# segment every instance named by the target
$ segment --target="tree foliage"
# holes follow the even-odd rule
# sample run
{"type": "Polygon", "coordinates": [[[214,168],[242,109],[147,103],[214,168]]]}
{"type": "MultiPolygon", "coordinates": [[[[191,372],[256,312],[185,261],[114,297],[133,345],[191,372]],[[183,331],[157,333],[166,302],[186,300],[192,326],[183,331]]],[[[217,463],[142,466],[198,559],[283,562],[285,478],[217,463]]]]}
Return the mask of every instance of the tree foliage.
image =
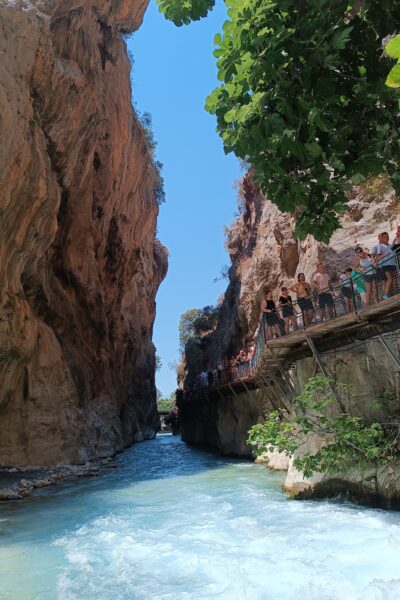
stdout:
{"type": "Polygon", "coordinates": [[[212,10],[215,4],[215,0],[178,0],[180,1],[172,0],[157,0],[161,11],[168,20],[172,21],[175,25],[180,26],[200,19],[206,17],[209,11],[212,10]]]}
{"type": "Polygon", "coordinates": [[[398,420],[388,423],[366,423],[362,418],[343,413],[333,416],[328,416],[335,401],[329,387],[329,378],[318,376],[309,379],[294,403],[295,418],[290,421],[284,420],[278,411],[271,412],[264,423],[253,426],[249,432],[248,443],[256,447],[256,454],[276,450],[292,456],[303,444],[309,434],[316,433],[328,441],[317,453],[305,452],[294,459],[294,466],[308,478],[315,472],[332,473],[342,473],[353,467],[362,467],[372,463],[381,464],[390,460],[399,453],[400,433],[398,420]]]}
{"type": "Polygon", "coordinates": [[[180,350],[183,354],[186,343],[194,336],[194,329],[193,325],[195,321],[200,315],[201,312],[200,309],[189,309],[182,314],[180,320],[178,328],[179,332],[179,338],[180,350]]]}
{"type": "Polygon", "coordinates": [[[183,354],[186,345],[189,340],[199,336],[204,332],[212,330],[216,327],[220,310],[221,308],[209,305],[201,309],[190,309],[182,314],[179,325],[179,334],[180,350],[183,354]]]}
{"type": "Polygon", "coordinates": [[[175,392],[170,392],[172,393],[168,396],[164,396],[162,392],[161,391],[157,389],[157,409],[160,411],[170,411],[176,405],[176,401],[175,392]]]}
{"type": "MultiPolygon", "coordinates": [[[[211,93],[206,102],[206,109],[217,117],[217,129],[223,139],[225,151],[234,153],[249,163],[255,169],[256,181],[266,195],[282,210],[296,214],[296,234],[302,238],[311,231],[317,239],[327,242],[339,223],[339,215],[346,210],[347,201],[345,193],[351,185],[363,182],[367,176],[388,173],[396,191],[400,192],[399,120],[399,92],[385,85],[389,64],[387,58],[382,58],[382,42],[400,22],[400,3],[378,0],[267,0],[225,0],[228,10],[228,18],[223,27],[223,33],[215,36],[218,75],[221,85],[211,93]]],[[[209,0],[159,0],[160,10],[178,25],[205,16],[214,3],[209,0]]]]}
{"type": "Polygon", "coordinates": [[[155,176],[154,195],[157,204],[160,205],[165,202],[166,196],[164,186],[164,179],[162,175],[163,164],[155,158],[156,153],[157,143],[154,135],[152,123],[152,117],[149,112],[145,112],[139,116],[139,119],[144,131],[149,152],[154,169],[155,176]]]}

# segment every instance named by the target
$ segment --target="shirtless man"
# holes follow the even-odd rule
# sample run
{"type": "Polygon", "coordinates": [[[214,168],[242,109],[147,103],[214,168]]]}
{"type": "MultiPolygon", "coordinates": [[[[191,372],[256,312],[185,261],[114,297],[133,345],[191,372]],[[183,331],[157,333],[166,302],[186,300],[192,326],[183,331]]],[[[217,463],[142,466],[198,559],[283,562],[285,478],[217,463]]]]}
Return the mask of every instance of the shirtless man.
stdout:
{"type": "Polygon", "coordinates": [[[295,291],[297,298],[297,303],[302,313],[304,326],[310,325],[312,321],[314,312],[314,307],[312,301],[310,297],[311,291],[311,285],[306,281],[304,273],[298,273],[298,282],[290,287],[290,291],[295,291]]]}
{"type": "Polygon", "coordinates": [[[334,318],[334,303],[331,291],[329,289],[329,285],[331,281],[331,278],[327,272],[324,263],[320,262],[317,267],[317,271],[313,277],[313,282],[314,286],[317,291],[318,295],[318,299],[320,311],[321,320],[326,320],[326,307],[328,307],[329,315],[331,319],[334,318]]]}

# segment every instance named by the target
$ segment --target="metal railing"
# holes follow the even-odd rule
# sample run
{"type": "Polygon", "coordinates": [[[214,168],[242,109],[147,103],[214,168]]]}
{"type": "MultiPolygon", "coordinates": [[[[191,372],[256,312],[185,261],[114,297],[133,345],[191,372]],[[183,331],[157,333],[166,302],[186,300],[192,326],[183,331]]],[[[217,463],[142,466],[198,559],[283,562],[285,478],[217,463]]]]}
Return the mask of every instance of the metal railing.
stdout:
{"type": "Polygon", "coordinates": [[[254,358],[248,360],[220,368],[213,369],[212,371],[204,372],[198,375],[197,379],[192,386],[192,390],[211,388],[215,388],[239,380],[251,379],[255,375],[256,362],[254,358]]]}
{"type": "Polygon", "coordinates": [[[298,330],[308,329],[349,314],[354,314],[363,309],[370,308],[398,295],[400,291],[400,276],[399,253],[385,256],[372,265],[358,271],[353,270],[351,275],[339,283],[322,290],[314,291],[311,295],[301,298],[288,305],[269,314],[263,313],[261,331],[264,342],[291,334],[298,330]]]}
{"type": "Polygon", "coordinates": [[[268,314],[263,313],[256,336],[256,342],[252,356],[250,360],[224,366],[198,375],[191,389],[217,388],[235,381],[250,379],[254,376],[265,346],[268,341],[289,335],[300,330],[308,330],[327,322],[348,315],[356,313],[363,309],[371,307],[396,296],[400,293],[400,252],[388,255],[377,261],[374,265],[358,271],[353,270],[351,276],[341,282],[297,300],[268,314]]]}

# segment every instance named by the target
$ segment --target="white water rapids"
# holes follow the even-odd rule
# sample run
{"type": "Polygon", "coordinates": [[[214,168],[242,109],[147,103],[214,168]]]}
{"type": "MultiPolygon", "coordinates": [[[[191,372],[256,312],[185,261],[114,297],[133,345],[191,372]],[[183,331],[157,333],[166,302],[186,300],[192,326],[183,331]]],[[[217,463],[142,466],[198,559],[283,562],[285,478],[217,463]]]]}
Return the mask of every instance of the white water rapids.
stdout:
{"type": "Polygon", "coordinates": [[[207,600],[212,599],[243,600],[400,600],[400,514],[331,501],[290,501],[281,490],[283,475],[268,472],[265,467],[238,460],[218,457],[209,452],[187,447],[176,437],[162,435],[152,441],[137,445],[118,457],[119,468],[105,473],[96,478],[45,490],[26,500],[0,505],[0,600],[207,600]]]}

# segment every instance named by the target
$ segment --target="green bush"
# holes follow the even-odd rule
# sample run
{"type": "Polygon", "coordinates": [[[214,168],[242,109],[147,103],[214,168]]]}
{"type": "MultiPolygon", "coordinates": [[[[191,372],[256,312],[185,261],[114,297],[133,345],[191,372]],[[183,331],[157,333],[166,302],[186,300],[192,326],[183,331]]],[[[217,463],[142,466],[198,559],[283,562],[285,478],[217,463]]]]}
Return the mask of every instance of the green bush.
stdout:
{"type": "Polygon", "coordinates": [[[277,451],[292,456],[305,441],[309,434],[318,434],[327,440],[327,445],[314,454],[307,452],[294,459],[294,466],[308,478],[315,472],[332,473],[342,473],[353,467],[364,467],[372,463],[379,465],[392,460],[399,452],[400,425],[397,419],[387,423],[367,423],[361,418],[344,413],[336,414],[335,407],[335,399],[330,389],[330,381],[327,377],[318,376],[309,379],[294,402],[293,408],[295,416],[291,421],[286,421],[278,411],[271,412],[264,423],[253,426],[249,432],[248,443],[256,448],[255,454],[259,455],[267,451],[277,451]],[[335,416],[327,416],[331,412],[335,416]]]}

